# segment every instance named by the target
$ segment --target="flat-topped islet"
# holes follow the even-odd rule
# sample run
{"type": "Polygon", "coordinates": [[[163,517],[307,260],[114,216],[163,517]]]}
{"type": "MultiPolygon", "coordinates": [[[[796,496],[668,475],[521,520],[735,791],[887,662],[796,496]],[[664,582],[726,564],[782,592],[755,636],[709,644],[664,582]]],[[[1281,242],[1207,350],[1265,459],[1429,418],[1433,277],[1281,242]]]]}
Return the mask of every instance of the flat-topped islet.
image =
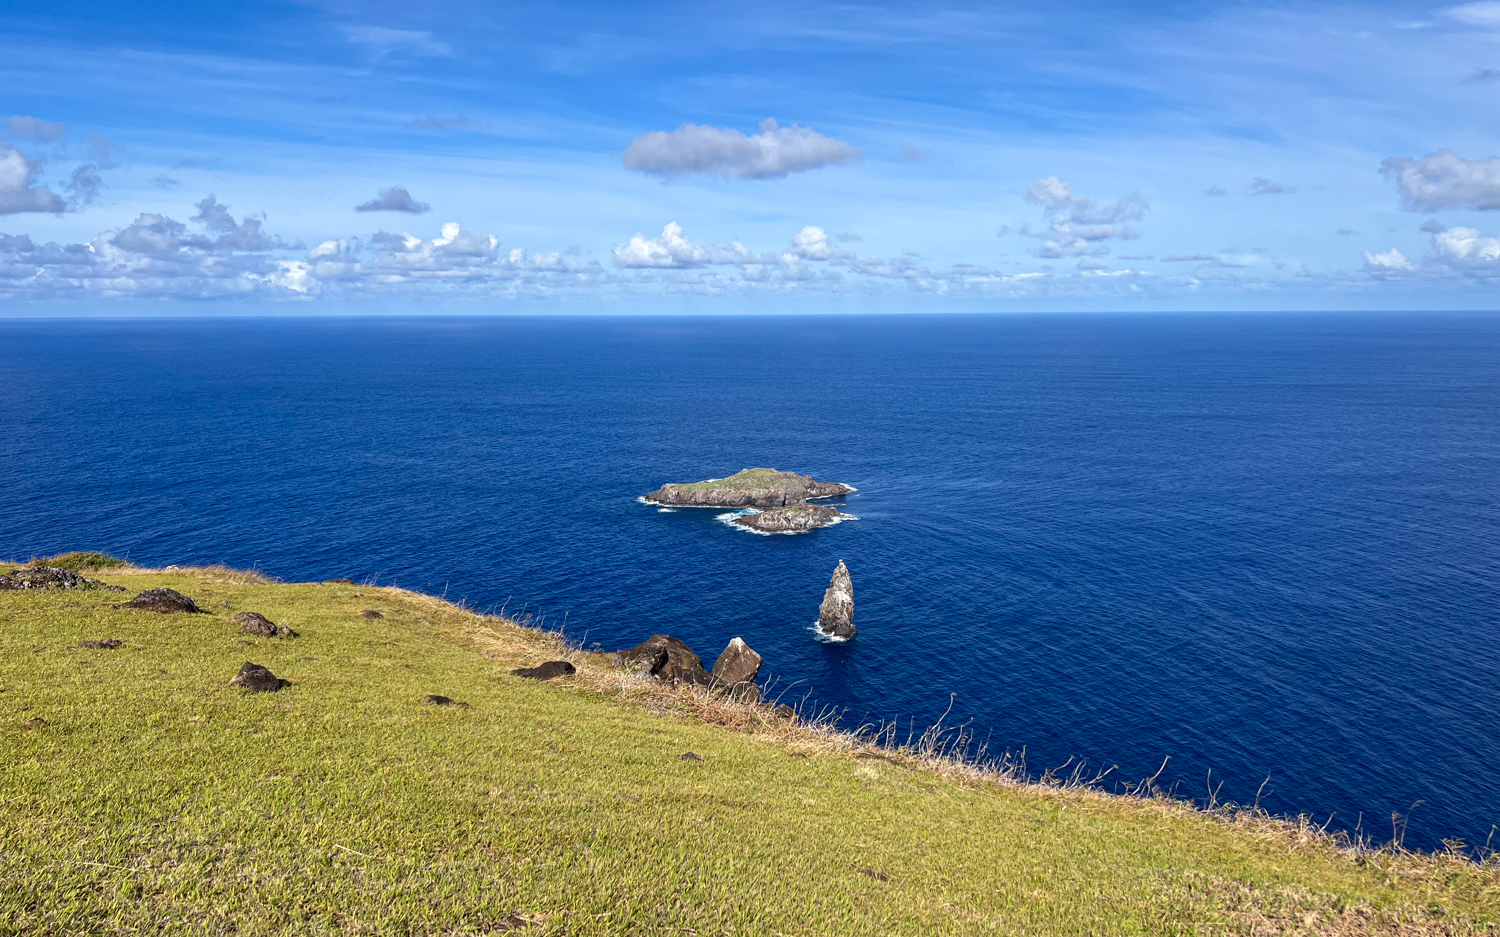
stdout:
{"type": "Polygon", "coordinates": [[[754,508],[767,509],[801,505],[812,499],[839,497],[854,492],[853,486],[832,482],[819,482],[808,476],[769,468],[748,468],[726,478],[705,480],[700,482],[667,484],[645,496],[647,503],[677,507],[754,508]]]}
{"type": "Polygon", "coordinates": [[[848,519],[854,519],[853,515],[845,514],[830,506],[803,503],[789,506],[769,509],[732,518],[731,523],[757,532],[771,534],[793,534],[836,524],[848,519]]]}

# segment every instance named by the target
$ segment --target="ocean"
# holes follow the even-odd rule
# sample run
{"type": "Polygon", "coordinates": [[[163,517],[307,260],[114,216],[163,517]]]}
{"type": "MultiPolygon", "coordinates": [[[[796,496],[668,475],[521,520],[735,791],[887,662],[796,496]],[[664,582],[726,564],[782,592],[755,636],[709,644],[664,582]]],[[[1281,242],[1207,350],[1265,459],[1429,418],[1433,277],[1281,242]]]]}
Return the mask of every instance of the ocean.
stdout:
{"type": "Polygon", "coordinates": [[[1152,776],[1180,796],[1249,802],[1388,841],[1398,812],[1408,847],[1437,848],[1446,837],[1483,845],[1500,814],[1500,411],[1500,315],[1426,314],[1087,314],[774,317],[559,317],[0,320],[0,556],[99,548],[147,565],[229,563],[292,580],[350,577],[445,594],[485,610],[532,613],[584,643],[616,650],[663,631],[684,639],[709,661],[736,635],[758,650],[783,701],[839,711],[846,726],[899,721],[902,738],[942,719],[997,751],[1023,752],[1030,771],[1115,768],[1102,786],[1152,776]],[[727,526],[710,510],[663,512],[636,499],[663,483],[723,476],[748,466],[775,466],[858,487],[843,503],[859,520],[797,536],[759,536],[727,526]],[[844,645],[819,642],[811,631],[823,590],[840,558],[852,570],[859,637],[844,645]]]}

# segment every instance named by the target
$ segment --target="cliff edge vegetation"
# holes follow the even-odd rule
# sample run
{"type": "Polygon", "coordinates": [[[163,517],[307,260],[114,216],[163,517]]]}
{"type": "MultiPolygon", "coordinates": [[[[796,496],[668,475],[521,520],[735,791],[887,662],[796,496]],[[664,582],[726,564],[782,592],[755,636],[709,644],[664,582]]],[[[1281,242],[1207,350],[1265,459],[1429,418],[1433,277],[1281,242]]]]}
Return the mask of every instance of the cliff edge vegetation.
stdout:
{"type": "Polygon", "coordinates": [[[151,570],[114,566],[91,573],[128,595],[102,588],[0,590],[0,934],[426,935],[1459,934],[1492,932],[1500,915],[1500,871],[1459,857],[1349,850],[1311,828],[1246,811],[1201,812],[1157,797],[1122,797],[986,774],[920,751],[884,751],[822,726],[611,667],[606,655],[580,652],[551,635],[409,591],[343,582],[281,583],[224,568],[151,570]],[[119,605],[153,588],[183,593],[200,612],[167,614],[119,605]],[[276,692],[255,693],[229,684],[250,661],[274,673],[276,692]],[[562,657],[577,673],[542,682],[511,671],[562,657]]]}

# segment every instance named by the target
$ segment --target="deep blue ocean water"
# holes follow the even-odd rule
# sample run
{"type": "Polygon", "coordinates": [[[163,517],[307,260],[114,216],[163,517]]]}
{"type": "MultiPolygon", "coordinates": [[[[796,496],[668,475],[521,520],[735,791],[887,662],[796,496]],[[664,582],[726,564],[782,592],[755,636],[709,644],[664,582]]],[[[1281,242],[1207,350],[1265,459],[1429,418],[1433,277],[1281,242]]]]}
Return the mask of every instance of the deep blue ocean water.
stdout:
{"type": "Polygon", "coordinates": [[[1265,806],[1390,838],[1392,810],[1411,815],[1407,844],[1432,848],[1445,836],[1482,844],[1500,818],[1500,319],[1497,315],[1057,315],[758,318],[496,318],[0,321],[0,556],[96,547],[152,565],[224,562],[292,579],[371,578],[516,611],[524,608],[612,650],[669,631],[710,659],[736,634],[760,651],[788,698],[845,708],[848,723],[895,718],[920,730],[948,708],[994,750],[1022,750],[1033,772],[1079,757],[1138,781],[1171,757],[1159,781],[1202,798],[1210,771],[1223,799],[1252,800],[1267,774],[1265,806]],[[862,519],[802,536],[762,537],[725,527],[709,510],[661,513],[635,499],[663,482],[696,480],[763,464],[857,485],[845,508],[862,519]],[[830,573],[841,557],[853,572],[860,637],[845,646],[816,642],[809,629],[830,573]]]}

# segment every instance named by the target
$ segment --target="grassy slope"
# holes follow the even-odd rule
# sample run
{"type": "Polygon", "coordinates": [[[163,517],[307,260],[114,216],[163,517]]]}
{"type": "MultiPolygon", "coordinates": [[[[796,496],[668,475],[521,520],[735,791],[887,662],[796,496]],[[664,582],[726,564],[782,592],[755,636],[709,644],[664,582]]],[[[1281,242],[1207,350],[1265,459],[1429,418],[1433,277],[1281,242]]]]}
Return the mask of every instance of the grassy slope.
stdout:
{"type": "Polygon", "coordinates": [[[771,488],[783,483],[785,473],[771,468],[752,468],[743,470],[725,478],[689,483],[672,483],[672,488],[682,490],[758,489],[763,488],[771,488]]]}
{"type": "Polygon", "coordinates": [[[0,593],[0,933],[487,934],[529,920],[528,934],[1021,934],[1466,932],[1500,916],[1500,880],[1470,864],[1387,856],[1359,864],[1318,841],[1224,822],[1158,803],[1078,793],[972,785],[849,752],[775,724],[738,731],[659,711],[672,701],[580,654],[581,679],[549,685],[522,681],[507,670],[557,655],[551,638],[402,591],[330,584],[259,585],[224,572],[106,570],[101,577],[136,590],[165,584],[195,596],[213,615],[171,616],[109,609],[119,593],[0,593]],[[278,694],[248,695],[225,684],[246,659],[265,664],[295,684],[278,694]],[[300,631],[295,640],[247,639],[227,618],[251,608],[300,631]],[[79,640],[113,636],[128,643],[117,651],[83,651],[79,640]],[[419,702],[431,692],[469,702],[469,709],[441,709],[419,702]],[[365,607],[385,612],[379,621],[358,616],[365,607]]]}

